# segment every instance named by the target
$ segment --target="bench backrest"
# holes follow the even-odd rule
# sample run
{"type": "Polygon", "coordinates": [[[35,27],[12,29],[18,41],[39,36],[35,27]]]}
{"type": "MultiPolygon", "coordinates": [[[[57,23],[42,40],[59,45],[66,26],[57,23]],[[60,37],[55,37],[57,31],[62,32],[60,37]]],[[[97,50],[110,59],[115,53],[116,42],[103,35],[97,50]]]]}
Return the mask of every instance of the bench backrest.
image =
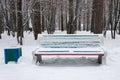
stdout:
{"type": "Polygon", "coordinates": [[[101,47],[99,46],[103,45],[103,39],[101,35],[93,34],[40,34],[39,37],[39,43],[41,47],[46,48],[78,48],[93,47],[101,47]]]}

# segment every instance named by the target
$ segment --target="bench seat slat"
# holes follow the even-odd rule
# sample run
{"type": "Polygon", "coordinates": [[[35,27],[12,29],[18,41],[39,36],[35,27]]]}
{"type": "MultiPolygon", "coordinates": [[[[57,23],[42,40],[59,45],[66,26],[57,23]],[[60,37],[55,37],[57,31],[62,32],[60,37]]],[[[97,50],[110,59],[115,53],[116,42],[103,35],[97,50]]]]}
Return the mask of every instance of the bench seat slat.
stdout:
{"type": "Polygon", "coordinates": [[[90,53],[89,54],[95,53],[93,54],[99,54],[97,53],[101,54],[99,53],[103,54],[104,52],[105,51],[101,48],[99,47],[97,48],[40,48],[35,51],[35,53],[40,54],[49,54],[47,53],[52,54],[61,54],[59,53],[68,54],[72,54],[70,53],[75,54],[82,54],[82,53],[86,54],[90,53]]]}
{"type": "Polygon", "coordinates": [[[50,53],[52,54],[46,53],[47,54],[40,53],[36,53],[35,56],[69,56],[67,55],[72,56],[104,56],[104,53],[100,53],[94,54],[95,53],[88,54],[90,53],[86,54],[85,53],[79,54],[72,54],[74,53],[65,54],[61,53],[57,54],[54,54],[50,53]]]}
{"type": "MultiPolygon", "coordinates": [[[[70,52],[68,51],[37,51],[41,53],[47,53],[45,52],[49,53],[53,53],[66,52],[70,52]]],[[[73,51],[73,53],[80,52],[102,52],[100,51],[73,51]]]]}

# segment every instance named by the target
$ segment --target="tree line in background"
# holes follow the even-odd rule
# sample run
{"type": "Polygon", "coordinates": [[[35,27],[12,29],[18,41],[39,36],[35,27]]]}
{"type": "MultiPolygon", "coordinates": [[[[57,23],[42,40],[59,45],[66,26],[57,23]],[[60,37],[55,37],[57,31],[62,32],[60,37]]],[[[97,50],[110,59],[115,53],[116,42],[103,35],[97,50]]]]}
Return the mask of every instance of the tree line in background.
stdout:
{"type": "Polygon", "coordinates": [[[76,31],[88,31],[92,32],[96,34],[104,34],[105,37],[108,30],[111,30],[111,36],[114,40],[115,39],[115,35],[116,33],[120,34],[120,0],[0,0],[0,38],[2,38],[1,34],[5,31],[7,31],[8,35],[10,35],[17,36],[17,40],[20,45],[22,45],[22,39],[24,36],[23,32],[26,30],[26,31],[31,30],[33,30],[35,40],[37,39],[38,35],[45,31],[47,31],[48,34],[52,34],[56,31],[54,30],[66,31],[68,35],[69,34],[75,34],[76,31]]]}

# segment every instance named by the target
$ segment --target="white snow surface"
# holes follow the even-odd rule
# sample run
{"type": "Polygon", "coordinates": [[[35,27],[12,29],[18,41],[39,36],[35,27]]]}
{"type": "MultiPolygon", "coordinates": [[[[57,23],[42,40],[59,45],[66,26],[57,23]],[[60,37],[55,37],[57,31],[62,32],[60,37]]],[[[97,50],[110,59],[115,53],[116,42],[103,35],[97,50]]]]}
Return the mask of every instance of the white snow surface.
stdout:
{"type": "MultiPolygon", "coordinates": [[[[16,40],[16,37],[8,36],[6,36],[6,33],[2,34],[2,39],[0,39],[0,80],[120,80],[120,36],[118,35],[116,35],[116,39],[111,39],[110,32],[107,33],[107,37],[105,38],[104,39],[104,45],[107,51],[107,63],[104,65],[100,65],[96,63],[97,59],[96,57],[80,57],[76,56],[70,57],[57,56],[53,56],[47,57],[48,56],[43,57],[43,64],[35,64],[33,63],[32,52],[34,50],[39,46],[37,42],[37,41],[34,40],[33,35],[32,33],[25,32],[25,37],[23,41],[24,46],[19,46],[16,40]],[[19,60],[18,63],[10,62],[7,64],[4,63],[4,49],[7,47],[14,47],[12,46],[22,47],[22,56],[19,60]]],[[[55,33],[59,33],[61,32],[57,32],[55,33]]],[[[82,33],[84,33],[83,31],[82,33]]]]}

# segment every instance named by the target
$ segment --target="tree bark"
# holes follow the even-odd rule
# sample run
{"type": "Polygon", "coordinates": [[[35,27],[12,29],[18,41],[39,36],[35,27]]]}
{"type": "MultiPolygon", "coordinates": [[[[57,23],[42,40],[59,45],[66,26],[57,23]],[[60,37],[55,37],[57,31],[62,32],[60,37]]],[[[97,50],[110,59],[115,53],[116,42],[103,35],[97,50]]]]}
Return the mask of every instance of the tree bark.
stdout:
{"type": "Polygon", "coordinates": [[[95,28],[95,15],[94,17],[95,13],[95,0],[93,0],[92,7],[92,12],[91,25],[91,32],[94,32],[95,28]]]}
{"type": "Polygon", "coordinates": [[[52,6],[55,5],[55,1],[53,0],[51,0],[50,7],[50,13],[48,19],[47,34],[48,33],[49,34],[53,34],[55,31],[55,21],[56,11],[56,7],[52,6]]]}
{"type": "Polygon", "coordinates": [[[75,26],[73,26],[74,13],[73,8],[73,0],[69,0],[69,20],[67,26],[67,34],[74,34],[76,30],[75,26]]]}
{"type": "Polygon", "coordinates": [[[92,18],[93,18],[92,21],[93,19],[92,24],[93,32],[96,34],[101,34],[103,30],[103,22],[104,24],[103,19],[103,4],[104,0],[93,0],[93,10],[94,10],[92,14],[93,15],[92,18]]]}
{"type": "Polygon", "coordinates": [[[0,40],[2,37],[1,38],[2,31],[2,17],[1,19],[2,16],[0,12],[0,40]]]}
{"type": "Polygon", "coordinates": [[[63,13],[63,4],[61,4],[61,31],[64,31],[64,24],[63,13]]]}
{"type": "Polygon", "coordinates": [[[114,3],[114,17],[115,15],[114,20],[115,18],[114,23],[114,34],[113,38],[115,39],[116,35],[115,36],[116,32],[117,26],[119,23],[120,16],[119,11],[120,10],[119,7],[120,3],[119,5],[120,1],[119,0],[115,0],[114,3]]]}
{"type": "Polygon", "coordinates": [[[34,13],[33,16],[33,27],[34,35],[34,39],[37,40],[38,36],[39,33],[40,35],[42,30],[41,29],[41,20],[40,7],[40,2],[36,2],[33,8],[34,13]]]}
{"type": "Polygon", "coordinates": [[[17,40],[19,44],[20,42],[20,45],[23,45],[22,39],[23,37],[23,30],[22,17],[22,0],[17,0],[17,40]]]}
{"type": "MultiPolygon", "coordinates": [[[[0,13],[0,40],[2,37],[1,38],[2,31],[2,13],[0,13]]],[[[0,12],[2,12],[1,4],[1,0],[0,3],[0,12]]]]}

